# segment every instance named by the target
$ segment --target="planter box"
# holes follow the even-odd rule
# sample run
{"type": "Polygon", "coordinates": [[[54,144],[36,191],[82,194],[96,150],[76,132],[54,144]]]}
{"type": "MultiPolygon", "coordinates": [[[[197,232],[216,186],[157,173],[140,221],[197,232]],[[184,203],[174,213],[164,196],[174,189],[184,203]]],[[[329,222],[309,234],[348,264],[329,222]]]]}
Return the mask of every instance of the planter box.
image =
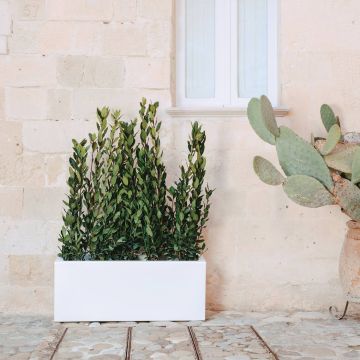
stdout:
{"type": "Polygon", "coordinates": [[[54,320],[62,322],[85,321],[166,321],[205,320],[205,312],[206,262],[203,258],[198,261],[64,261],[60,259],[56,259],[54,273],[54,320]]]}

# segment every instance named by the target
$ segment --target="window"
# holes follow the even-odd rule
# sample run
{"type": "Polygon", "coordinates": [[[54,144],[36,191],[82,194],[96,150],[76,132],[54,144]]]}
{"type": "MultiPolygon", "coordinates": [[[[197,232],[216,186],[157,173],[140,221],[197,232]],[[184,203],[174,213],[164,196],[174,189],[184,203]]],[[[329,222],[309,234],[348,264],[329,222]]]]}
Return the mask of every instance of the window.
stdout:
{"type": "Polygon", "coordinates": [[[266,94],[275,106],[277,102],[277,0],[177,0],[177,76],[176,80],[177,94],[177,106],[190,106],[241,107],[246,106],[251,97],[266,94]]]}

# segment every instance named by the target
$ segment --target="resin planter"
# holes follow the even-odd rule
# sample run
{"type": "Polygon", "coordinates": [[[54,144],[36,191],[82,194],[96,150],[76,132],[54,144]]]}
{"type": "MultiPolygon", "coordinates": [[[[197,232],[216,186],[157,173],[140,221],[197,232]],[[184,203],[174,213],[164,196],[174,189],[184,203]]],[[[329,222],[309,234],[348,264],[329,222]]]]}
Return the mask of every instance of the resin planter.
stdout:
{"type": "Polygon", "coordinates": [[[348,221],[347,223],[348,229],[342,249],[339,264],[339,270],[342,287],[346,297],[349,302],[360,302],[360,222],[348,221]]]}
{"type": "Polygon", "coordinates": [[[88,321],[168,321],[205,320],[205,312],[206,261],[202,258],[197,261],[64,261],[58,258],[55,263],[54,276],[54,320],[61,322],[88,321]]]}

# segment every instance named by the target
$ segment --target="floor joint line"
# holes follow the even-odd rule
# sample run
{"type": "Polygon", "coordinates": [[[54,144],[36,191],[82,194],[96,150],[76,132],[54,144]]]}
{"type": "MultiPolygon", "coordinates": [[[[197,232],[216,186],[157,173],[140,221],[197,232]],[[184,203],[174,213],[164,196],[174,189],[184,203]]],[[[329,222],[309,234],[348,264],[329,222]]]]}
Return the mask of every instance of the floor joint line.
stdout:
{"type": "Polygon", "coordinates": [[[192,344],[196,360],[203,360],[199,346],[196,336],[196,335],[192,326],[189,326],[187,327],[192,344]]]}
{"type": "Polygon", "coordinates": [[[130,360],[131,358],[131,354],[132,336],[132,327],[128,327],[127,333],[126,348],[125,356],[125,360],[130,360]]]}
{"type": "Polygon", "coordinates": [[[53,351],[49,360],[52,360],[54,357],[60,346],[60,345],[64,338],[67,332],[68,328],[66,327],[63,332],[63,333],[60,338],[58,342],[55,347],[54,351],[53,351]]]}
{"type": "Polygon", "coordinates": [[[279,360],[279,358],[278,356],[271,348],[262,337],[252,325],[250,327],[253,332],[260,341],[263,346],[271,353],[275,360],[279,360]]]}

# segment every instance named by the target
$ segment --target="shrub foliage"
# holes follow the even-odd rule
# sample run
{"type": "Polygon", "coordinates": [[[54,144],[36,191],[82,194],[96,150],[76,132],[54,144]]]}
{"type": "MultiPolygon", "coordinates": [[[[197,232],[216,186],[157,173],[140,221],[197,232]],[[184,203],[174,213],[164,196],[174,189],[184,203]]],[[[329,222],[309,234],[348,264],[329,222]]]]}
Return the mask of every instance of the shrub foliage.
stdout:
{"type": "Polygon", "coordinates": [[[73,140],[73,153],[69,160],[68,193],[63,218],[64,224],[60,234],[61,249],[60,256],[65,260],[132,260],[140,258],[151,260],[169,259],[196,260],[206,248],[202,233],[208,219],[212,190],[204,184],[206,160],[204,156],[206,135],[198,123],[192,124],[192,131],[188,143],[187,164],[180,167],[180,178],[168,189],[166,181],[166,169],[162,159],[159,134],[161,125],[156,116],[159,103],[148,104],[144,98],[140,103],[139,118],[129,122],[122,121],[120,111],[111,111],[106,107],[97,110],[97,132],[89,134],[89,138],[79,141],[73,140]]]}

